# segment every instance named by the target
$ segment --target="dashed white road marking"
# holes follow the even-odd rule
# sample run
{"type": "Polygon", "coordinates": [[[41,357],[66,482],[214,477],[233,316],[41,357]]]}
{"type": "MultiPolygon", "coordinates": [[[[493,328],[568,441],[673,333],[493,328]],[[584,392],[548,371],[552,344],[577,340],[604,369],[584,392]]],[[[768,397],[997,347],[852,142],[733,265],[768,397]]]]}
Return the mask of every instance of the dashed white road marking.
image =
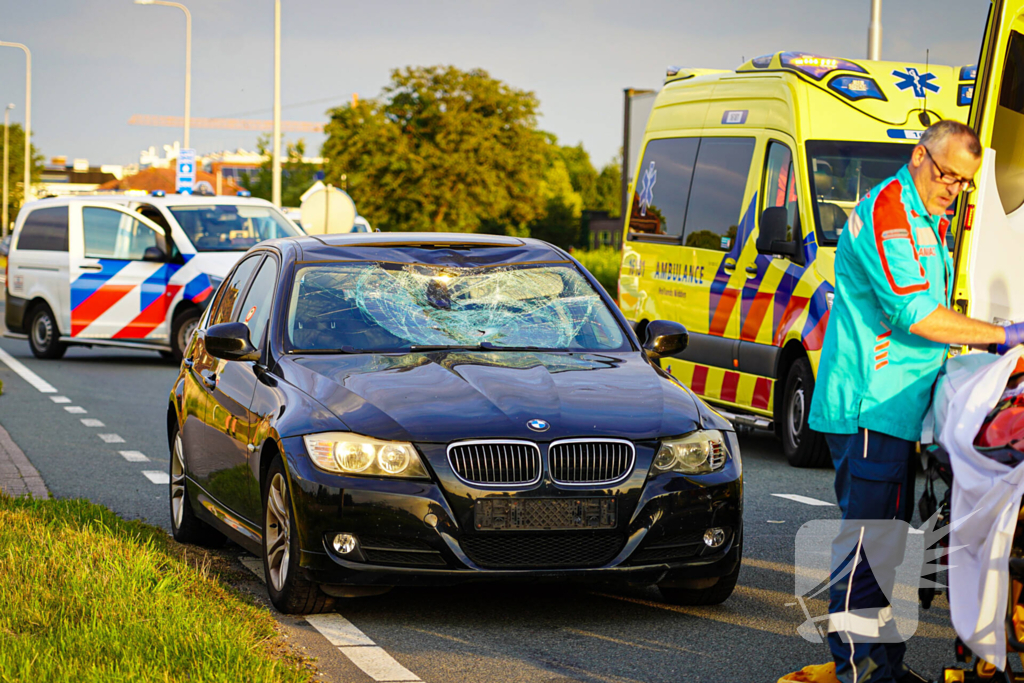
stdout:
{"type": "Polygon", "coordinates": [[[72,414],[85,414],[89,411],[79,406],[64,406],[66,411],[72,414]]]}
{"type": "MultiPolygon", "coordinates": [[[[311,625],[344,655],[365,673],[376,681],[392,683],[421,683],[421,679],[402,665],[353,624],[337,612],[305,616],[306,621],[311,625]]],[[[261,561],[251,556],[246,555],[239,557],[239,562],[265,583],[264,567],[261,561]]]]}
{"type": "Polygon", "coordinates": [[[0,360],[23,379],[42,393],[57,393],[57,389],[50,384],[4,350],[0,347],[0,360]]]}
{"type": "Polygon", "coordinates": [[[119,454],[126,460],[130,462],[145,462],[149,461],[149,458],[139,451],[119,451],[119,454]]]}
{"type": "Polygon", "coordinates": [[[61,404],[70,403],[71,399],[65,396],[49,396],[50,400],[57,404],[61,404]]]}
{"type": "Polygon", "coordinates": [[[116,434],[98,434],[99,438],[100,438],[106,443],[125,443],[124,439],[120,436],[116,434]]]}
{"type": "Polygon", "coordinates": [[[103,427],[106,425],[101,421],[94,418],[84,418],[80,420],[82,424],[87,427],[103,427]]]}
{"type": "Polygon", "coordinates": [[[835,504],[830,502],[795,494],[784,494],[774,493],[770,495],[777,497],[812,506],[835,506],[835,504]]]}
{"type": "Polygon", "coordinates": [[[143,471],[142,474],[154,484],[169,484],[170,480],[169,473],[162,471],[143,471]]]}

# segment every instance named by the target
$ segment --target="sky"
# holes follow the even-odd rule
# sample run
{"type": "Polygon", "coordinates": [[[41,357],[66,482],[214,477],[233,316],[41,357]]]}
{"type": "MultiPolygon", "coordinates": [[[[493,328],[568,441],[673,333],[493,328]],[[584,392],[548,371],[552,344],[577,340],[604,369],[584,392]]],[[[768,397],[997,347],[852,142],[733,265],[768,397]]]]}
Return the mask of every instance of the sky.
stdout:
{"type": "MultiPolygon", "coordinates": [[[[282,0],[282,119],[325,122],[327,108],[359,97],[376,97],[388,81],[391,70],[410,65],[450,64],[462,69],[481,68],[514,87],[534,92],[540,101],[540,127],[557,135],[561,144],[583,144],[598,167],[614,159],[622,144],[623,88],[660,88],[667,65],[731,69],[754,56],[781,50],[798,50],[862,60],[866,55],[870,0],[771,0],[504,0],[392,0],[385,2],[338,0],[282,0]]],[[[140,150],[181,140],[181,129],[128,126],[132,114],[182,115],[184,103],[184,14],[176,8],[134,5],[131,0],[0,0],[0,40],[27,43],[33,54],[33,141],[46,157],[87,158],[92,165],[137,163],[140,150]]],[[[192,117],[271,118],[273,101],[273,0],[184,0],[193,16],[192,117]]],[[[926,49],[933,64],[976,64],[990,0],[883,0],[883,60],[924,62],[926,49]]],[[[0,47],[0,103],[15,103],[11,121],[24,121],[25,67],[22,51],[0,47]]],[[[256,132],[192,129],[192,145],[200,154],[241,147],[255,149],[256,132]]],[[[286,134],[286,142],[305,137],[308,152],[319,153],[322,134],[286,134]]]]}

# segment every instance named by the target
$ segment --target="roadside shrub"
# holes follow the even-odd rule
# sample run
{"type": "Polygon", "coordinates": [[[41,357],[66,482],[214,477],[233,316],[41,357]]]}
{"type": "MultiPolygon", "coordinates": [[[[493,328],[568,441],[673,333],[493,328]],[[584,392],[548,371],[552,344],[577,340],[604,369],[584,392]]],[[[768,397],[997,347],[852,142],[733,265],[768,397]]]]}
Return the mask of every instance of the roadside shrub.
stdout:
{"type": "Polygon", "coordinates": [[[620,267],[621,251],[606,246],[595,250],[575,250],[572,255],[588,270],[592,273],[613,298],[617,298],[617,283],[620,267]]]}

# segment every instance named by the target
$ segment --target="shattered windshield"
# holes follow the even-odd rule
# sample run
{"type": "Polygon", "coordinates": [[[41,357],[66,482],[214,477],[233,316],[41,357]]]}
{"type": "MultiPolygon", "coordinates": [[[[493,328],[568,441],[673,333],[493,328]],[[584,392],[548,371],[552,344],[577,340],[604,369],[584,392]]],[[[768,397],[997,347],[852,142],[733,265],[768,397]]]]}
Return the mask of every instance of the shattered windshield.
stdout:
{"type": "Polygon", "coordinates": [[[347,261],[299,268],[291,297],[287,328],[291,346],[297,351],[352,352],[428,350],[434,348],[516,348],[575,351],[628,350],[627,340],[611,311],[582,274],[571,265],[506,265],[498,267],[470,268],[347,261]]]}

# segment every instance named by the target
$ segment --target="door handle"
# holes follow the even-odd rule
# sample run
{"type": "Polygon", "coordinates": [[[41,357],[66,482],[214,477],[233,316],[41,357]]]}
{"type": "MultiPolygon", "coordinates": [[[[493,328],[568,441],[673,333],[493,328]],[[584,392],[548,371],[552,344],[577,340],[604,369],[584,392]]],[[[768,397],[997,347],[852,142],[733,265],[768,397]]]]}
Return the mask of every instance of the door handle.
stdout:
{"type": "Polygon", "coordinates": [[[216,388],[217,382],[217,377],[215,373],[202,373],[201,376],[204,384],[208,389],[213,390],[216,388]]]}
{"type": "Polygon", "coordinates": [[[723,270],[728,273],[734,272],[736,265],[736,261],[731,258],[727,258],[723,264],[723,270]]]}
{"type": "Polygon", "coordinates": [[[754,277],[758,274],[759,270],[756,265],[750,265],[745,268],[745,271],[748,275],[748,277],[754,277]]]}
{"type": "Polygon", "coordinates": [[[189,358],[183,359],[183,363],[185,367],[190,369],[193,367],[194,363],[193,359],[189,358]]]}
{"type": "Polygon", "coordinates": [[[83,264],[78,266],[80,270],[102,271],[102,266],[98,264],[92,265],[94,264],[83,264]]]}

